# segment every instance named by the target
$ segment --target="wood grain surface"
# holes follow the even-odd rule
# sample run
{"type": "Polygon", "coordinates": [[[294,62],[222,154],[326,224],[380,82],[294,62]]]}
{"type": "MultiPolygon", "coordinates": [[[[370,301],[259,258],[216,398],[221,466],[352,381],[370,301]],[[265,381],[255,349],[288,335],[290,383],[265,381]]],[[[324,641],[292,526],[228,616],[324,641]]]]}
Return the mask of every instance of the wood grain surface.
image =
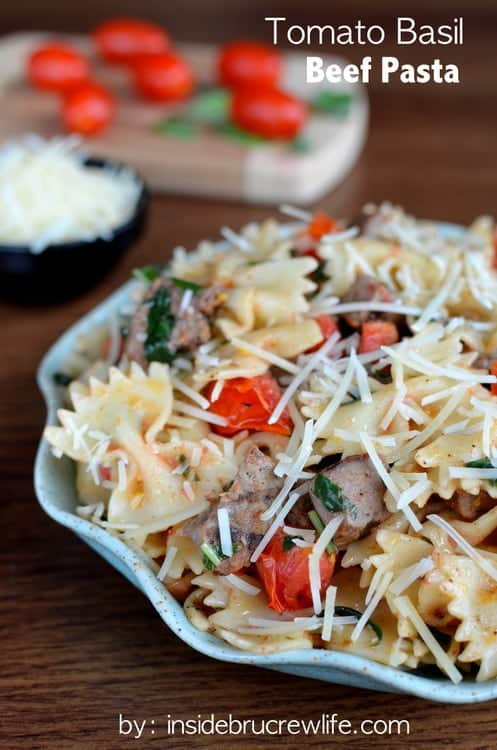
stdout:
{"type": "MultiPolygon", "coordinates": [[[[220,225],[237,226],[270,215],[270,210],[196,199],[158,198],[152,202],[148,231],[111,275],[87,295],[60,307],[26,308],[0,304],[3,349],[0,364],[0,475],[2,482],[0,513],[2,575],[1,595],[0,746],[3,750],[112,750],[123,747],[194,748],[350,747],[359,750],[374,748],[488,750],[496,746],[497,708],[495,703],[456,707],[431,703],[409,697],[363,691],[213,661],[191,650],[167,630],[145,598],[83,543],[45,516],[36,502],[32,485],[33,458],[44,420],[44,408],[34,380],[35,367],[48,346],[69,325],[125,280],[133,266],[165,258],[176,243],[191,247],[202,237],[216,237],[220,225]],[[167,715],[184,719],[215,712],[221,719],[231,713],[237,718],[308,719],[335,712],[358,728],[361,719],[409,719],[410,736],[289,737],[167,737],[167,715]],[[119,713],[130,719],[154,721],[140,741],[118,735],[119,713]]],[[[321,207],[339,216],[351,216],[367,200],[391,199],[426,217],[467,222],[480,213],[496,213],[497,153],[496,134],[497,110],[497,73],[491,51],[496,41],[494,3],[479,0],[471,14],[472,35],[464,50],[457,53],[466,82],[455,88],[415,87],[393,91],[373,86],[371,136],[360,163],[340,189],[322,201],[321,207]]],[[[86,19],[80,6],[48,0],[44,4],[31,0],[18,9],[13,2],[0,12],[0,27],[9,32],[26,26],[80,29],[103,14],[103,3],[89,2],[86,19]]],[[[249,14],[246,3],[234,2],[232,11],[225,11],[223,31],[212,20],[190,35],[185,1],[169,11],[176,33],[205,40],[240,33],[238,17],[250,19],[242,29],[255,32],[264,12],[259,2],[249,14]]],[[[144,9],[129,1],[108,3],[109,13],[144,9]]],[[[453,15],[456,4],[464,13],[464,3],[438,3],[439,14],[453,15]]],[[[366,13],[367,3],[348,3],[348,17],[366,13]]],[[[209,1],[199,5],[202,18],[207,19],[206,6],[219,11],[227,5],[209,1]]],[[[150,4],[152,17],[169,18],[157,1],[150,4]]],[[[298,16],[297,1],[287,3],[288,15],[298,16]]],[[[321,3],[320,21],[325,23],[328,4],[321,3]]]]}

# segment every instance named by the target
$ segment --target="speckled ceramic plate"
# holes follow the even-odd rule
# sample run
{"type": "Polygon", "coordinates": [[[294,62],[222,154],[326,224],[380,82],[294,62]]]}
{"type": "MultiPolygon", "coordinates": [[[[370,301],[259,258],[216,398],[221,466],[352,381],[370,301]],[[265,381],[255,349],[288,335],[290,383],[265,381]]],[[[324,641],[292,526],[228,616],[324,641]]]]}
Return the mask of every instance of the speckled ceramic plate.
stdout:
{"type": "MultiPolygon", "coordinates": [[[[179,637],[201,653],[220,660],[262,667],[329,682],[383,691],[406,693],[436,701],[451,703],[469,703],[489,700],[497,697],[497,680],[478,684],[471,680],[455,685],[442,676],[432,677],[419,673],[402,671],[351,654],[321,650],[302,650],[272,655],[256,655],[240,651],[209,634],[198,631],[190,624],[181,607],[158,580],[144,559],[107,531],[77,516],[74,511],[76,504],[73,464],[68,458],[56,459],[52,454],[46,441],[41,440],[35,466],[35,488],[40,504],[49,516],[74,532],[125,576],[147,596],[164,622],[179,637]]],[[[105,321],[125,304],[129,297],[130,283],[119,290],[71,328],[56,342],[43,359],[38,370],[38,383],[47,404],[47,424],[56,423],[56,411],[60,405],[60,390],[53,383],[53,373],[62,369],[78,337],[105,321]]],[[[444,234],[460,231],[456,227],[443,225],[444,234]]]]}

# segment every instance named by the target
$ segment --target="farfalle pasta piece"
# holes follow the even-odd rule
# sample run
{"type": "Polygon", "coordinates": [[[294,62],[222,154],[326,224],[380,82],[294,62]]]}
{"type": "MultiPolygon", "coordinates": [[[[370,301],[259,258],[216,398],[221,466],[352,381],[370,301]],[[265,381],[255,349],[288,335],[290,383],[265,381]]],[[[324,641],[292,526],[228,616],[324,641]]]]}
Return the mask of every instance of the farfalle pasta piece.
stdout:
{"type": "Polygon", "coordinates": [[[315,284],[307,277],[317,266],[317,261],[310,257],[303,257],[259,263],[255,265],[243,265],[233,270],[230,276],[227,298],[222,310],[230,315],[220,315],[216,321],[216,326],[226,338],[243,334],[255,328],[272,326],[282,323],[288,323],[295,320],[298,315],[308,312],[310,307],[306,296],[315,289],[315,284]]]}
{"type": "Polygon", "coordinates": [[[441,554],[439,560],[438,568],[443,578],[440,584],[441,590],[450,600],[447,606],[448,612],[460,622],[455,632],[455,640],[465,645],[459,657],[459,662],[480,662],[480,667],[476,680],[482,681],[497,677],[497,583],[483,572],[472,559],[459,555],[441,554]]]}

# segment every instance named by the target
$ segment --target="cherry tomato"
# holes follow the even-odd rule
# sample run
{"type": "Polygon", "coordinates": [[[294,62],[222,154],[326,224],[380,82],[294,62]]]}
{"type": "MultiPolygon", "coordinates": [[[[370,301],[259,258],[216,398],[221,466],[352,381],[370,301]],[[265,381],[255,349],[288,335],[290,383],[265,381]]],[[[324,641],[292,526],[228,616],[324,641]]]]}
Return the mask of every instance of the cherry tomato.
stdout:
{"type": "Polygon", "coordinates": [[[339,330],[337,322],[333,316],[326,314],[322,314],[312,317],[319,325],[323,338],[321,341],[305,351],[306,354],[312,353],[320,349],[325,342],[331,335],[339,330]]]}
{"type": "Polygon", "coordinates": [[[121,18],[107,21],[96,28],[93,34],[94,40],[101,56],[109,62],[116,63],[129,64],[140,55],[159,54],[168,50],[170,45],[170,37],[164,29],[153,23],[137,19],[121,18]]]}
{"type": "MultiPolygon", "coordinates": [[[[304,609],[312,605],[312,597],[309,576],[309,559],[312,549],[295,546],[285,549],[285,534],[281,529],[274,536],[256,562],[257,572],[263,584],[269,600],[268,605],[279,613],[304,609]]],[[[336,555],[323,554],[320,560],[321,592],[325,590],[330,584],[334,571],[336,555]]]]}
{"type": "Polygon", "coordinates": [[[336,221],[323,212],[317,212],[312,219],[305,231],[311,237],[315,240],[320,240],[325,235],[338,231],[340,228],[336,221]]]}
{"type": "MultiPolygon", "coordinates": [[[[268,424],[268,419],[276,406],[281,396],[281,390],[275,379],[268,373],[250,378],[234,378],[225,382],[219,398],[209,406],[209,411],[227,419],[228,424],[224,426],[213,425],[213,430],[217,433],[224,436],[231,436],[244,429],[271,432],[286,435],[290,434],[292,427],[292,421],[286,408],[275,424],[268,424]]],[[[206,394],[209,399],[214,386],[213,382],[207,388],[206,394]]]]}
{"type": "Polygon", "coordinates": [[[87,83],[73,90],[64,98],[62,114],[65,127],[69,132],[76,132],[87,136],[99,133],[112,121],[116,108],[115,99],[109,90],[99,84],[87,83]]]}
{"type": "Polygon", "coordinates": [[[192,93],[194,86],[194,75],[189,63],[175,52],[166,52],[159,55],[141,56],[132,66],[136,91],[141,96],[146,99],[159,102],[169,102],[181,100],[192,93]]]}
{"type": "Polygon", "coordinates": [[[57,44],[48,44],[37,49],[29,56],[27,70],[29,79],[32,85],[39,89],[56,92],[66,92],[72,88],[81,84],[89,79],[89,65],[84,56],[67,45],[57,44]]]}
{"type": "Polygon", "coordinates": [[[249,88],[236,90],[233,95],[231,109],[232,121],[241,128],[261,136],[269,138],[293,138],[302,128],[308,116],[308,109],[306,104],[297,98],[276,89],[249,88]]]}
{"type": "Polygon", "coordinates": [[[218,78],[223,85],[232,88],[236,88],[241,86],[274,87],[277,83],[281,73],[281,56],[279,52],[267,45],[252,41],[236,41],[222,46],[218,60],[218,78]]]}
{"type": "Polygon", "coordinates": [[[359,348],[359,353],[365,353],[378,350],[381,346],[387,346],[399,342],[399,335],[396,325],[390,321],[380,320],[371,320],[363,323],[361,333],[359,348]]]}

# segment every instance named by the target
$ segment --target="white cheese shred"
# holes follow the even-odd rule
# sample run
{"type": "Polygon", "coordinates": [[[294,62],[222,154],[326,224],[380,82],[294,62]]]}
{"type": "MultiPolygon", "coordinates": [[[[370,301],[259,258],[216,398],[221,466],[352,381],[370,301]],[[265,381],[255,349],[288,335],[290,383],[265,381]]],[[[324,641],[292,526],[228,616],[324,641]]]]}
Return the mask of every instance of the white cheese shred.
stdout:
{"type": "Polygon", "coordinates": [[[329,642],[331,639],[333,625],[335,604],[337,591],[337,586],[329,585],[326,591],[325,600],[325,607],[324,612],[322,632],[321,636],[323,640],[329,642]]]}
{"type": "Polygon", "coordinates": [[[394,603],[400,613],[410,621],[427,647],[432,653],[439,668],[446,673],[449,678],[456,684],[462,680],[462,676],[448,655],[442,648],[431,632],[410,600],[407,596],[402,596],[395,599],[394,603]]]}
{"type": "Polygon", "coordinates": [[[227,508],[218,508],[217,512],[221,549],[222,553],[227,557],[231,557],[233,554],[233,549],[230,525],[229,513],[227,508]]]}
{"type": "Polygon", "coordinates": [[[261,589],[256,586],[251,584],[244,579],[240,576],[235,574],[229,574],[224,576],[224,580],[233,587],[238,589],[247,594],[251,596],[255,596],[260,593],[261,589]]]}
{"type": "Polygon", "coordinates": [[[394,575],[392,571],[388,571],[384,575],[376,591],[370,600],[354,628],[351,635],[351,639],[354,643],[358,639],[386,592],[394,575]]]}
{"type": "Polygon", "coordinates": [[[167,551],[163,562],[157,574],[157,578],[162,582],[167,576],[171,567],[177,552],[177,547],[171,546],[167,551]]]}

